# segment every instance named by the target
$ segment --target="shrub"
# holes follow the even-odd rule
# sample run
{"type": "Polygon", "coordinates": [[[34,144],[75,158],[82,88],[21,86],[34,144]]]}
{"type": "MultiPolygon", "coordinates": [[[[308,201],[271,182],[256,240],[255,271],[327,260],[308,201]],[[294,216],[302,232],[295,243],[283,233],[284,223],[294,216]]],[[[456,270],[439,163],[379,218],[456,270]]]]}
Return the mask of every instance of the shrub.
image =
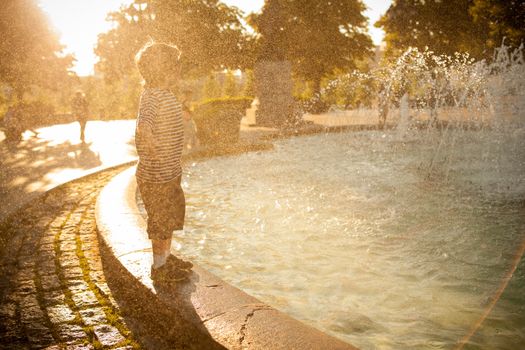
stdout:
{"type": "Polygon", "coordinates": [[[309,98],[304,97],[300,98],[295,98],[295,100],[301,108],[302,113],[319,114],[324,113],[329,110],[330,105],[320,98],[316,97],[309,98]]]}
{"type": "Polygon", "coordinates": [[[31,102],[19,102],[13,107],[16,112],[16,116],[19,120],[24,129],[29,128],[31,129],[54,124],[54,119],[53,119],[55,110],[53,106],[47,103],[39,101],[35,101],[31,102]]]}
{"type": "Polygon", "coordinates": [[[247,97],[238,97],[236,98],[222,98],[206,100],[196,106],[194,113],[194,119],[197,126],[197,135],[201,144],[205,146],[219,146],[223,144],[230,144],[238,141],[240,129],[240,121],[245,114],[245,110],[250,107],[252,99],[247,97]]]}

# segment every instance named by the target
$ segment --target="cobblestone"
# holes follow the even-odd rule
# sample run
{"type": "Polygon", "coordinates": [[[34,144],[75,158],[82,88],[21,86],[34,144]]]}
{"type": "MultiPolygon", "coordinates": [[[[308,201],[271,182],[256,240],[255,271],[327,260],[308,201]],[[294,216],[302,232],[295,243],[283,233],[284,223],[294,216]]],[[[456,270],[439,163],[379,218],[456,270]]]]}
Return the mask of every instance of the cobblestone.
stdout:
{"type": "Polygon", "coordinates": [[[53,291],[45,291],[45,293],[43,293],[43,305],[46,306],[51,306],[65,303],[65,296],[61,290],[57,290],[53,291]]]}
{"type": "Polygon", "coordinates": [[[60,280],[56,274],[50,274],[52,275],[42,276],[41,275],[41,279],[42,289],[45,291],[51,291],[59,289],[61,286],[60,280]]]}
{"type": "Polygon", "coordinates": [[[63,270],[63,274],[65,278],[70,279],[82,279],[83,275],[83,271],[81,267],[68,267],[63,270]]]}
{"type": "Polygon", "coordinates": [[[73,350],[110,349],[137,349],[141,346],[134,340],[107,285],[102,267],[94,213],[94,207],[99,190],[120,170],[110,170],[62,186],[49,192],[31,205],[20,210],[10,222],[1,224],[10,232],[1,232],[10,238],[0,252],[0,272],[2,276],[0,286],[0,349],[41,349],[56,350],[69,349],[73,350]]]}
{"type": "Polygon", "coordinates": [[[88,291],[83,292],[76,294],[78,293],[72,294],[72,298],[75,303],[79,308],[83,308],[91,306],[96,305],[98,304],[98,300],[95,294],[90,290],[88,291]]]}
{"type": "Polygon", "coordinates": [[[77,325],[67,324],[60,324],[57,328],[58,334],[61,339],[68,344],[76,343],[82,340],[86,340],[89,338],[83,328],[77,325]]]}
{"type": "Polygon", "coordinates": [[[92,325],[103,324],[108,322],[104,312],[103,308],[99,307],[95,307],[95,308],[86,309],[80,311],[80,314],[83,320],[86,325],[92,325]]]}
{"type": "Polygon", "coordinates": [[[70,322],[74,321],[75,317],[75,315],[71,309],[68,306],[61,304],[58,305],[50,307],[47,308],[47,314],[50,319],[52,323],[56,324],[61,323],[70,322]]]}
{"type": "Polygon", "coordinates": [[[115,345],[125,340],[116,328],[109,325],[95,325],[94,330],[95,334],[103,346],[110,346],[115,345]]]}

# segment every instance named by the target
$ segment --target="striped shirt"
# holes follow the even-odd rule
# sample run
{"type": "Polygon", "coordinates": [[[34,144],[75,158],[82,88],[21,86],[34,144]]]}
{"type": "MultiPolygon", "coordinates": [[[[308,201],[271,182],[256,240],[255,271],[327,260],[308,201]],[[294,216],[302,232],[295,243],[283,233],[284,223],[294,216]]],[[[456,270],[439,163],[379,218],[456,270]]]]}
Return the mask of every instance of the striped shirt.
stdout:
{"type": "Polygon", "coordinates": [[[170,91],[156,88],[148,88],[143,91],[140,99],[139,110],[137,119],[135,140],[139,161],[137,168],[136,177],[140,180],[148,182],[161,183],[167,182],[182,174],[181,160],[184,142],[184,129],[182,115],[182,107],[180,103],[177,99],[170,91]],[[145,140],[140,132],[145,127],[150,127],[152,131],[153,135],[154,154],[150,154],[147,149],[145,140]]]}

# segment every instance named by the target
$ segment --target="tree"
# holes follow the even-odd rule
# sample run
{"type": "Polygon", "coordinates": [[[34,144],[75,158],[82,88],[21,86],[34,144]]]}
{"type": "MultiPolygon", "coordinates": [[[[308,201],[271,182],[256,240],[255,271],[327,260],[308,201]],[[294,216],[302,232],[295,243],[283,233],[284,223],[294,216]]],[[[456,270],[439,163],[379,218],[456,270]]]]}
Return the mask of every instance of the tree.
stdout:
{"type": "Polygon", "coordinates": [[[204,95],[205,99],[209,99],[218,98],[220,97],[222,92],[222,88],[218,81],[217,81],[216,77],[214,73],[211,73],[208,77],[204,85],[203,90],[204,95]]]}
{"type": "Polygon", "coordinates": [[[148,37],[144,22],[150,21],[138,11],[139,15],[134,14],[135,7],[131,6],[119,12],[111,13],[108,17],[109,20],[115,23],[116,27],[105,33],[99,34],[97,44],[94,50],[99,59],[95,66],[96,73],[103,73],[106,81],[113,82],[121,79],[135,70],[134,60],[134,56],[143,45],[148,41],[148,37]]]}
{"type": "Polygon", "coordinates": [[[456,52],[467,52],[472,56],[479,59],[492,56],[494,46],[499,46],[504,35],[517,47],[524,38],[523,22],[525,24],[525,2],[516,0],[505,1],[499,0],[399,0],[393,2],[387,11],[375,25],[384,29],[387,46],[387,53],[391,56],[396,56],[410,47],[421,49],[428,47],[438,54],[452,55],[456,52]]]}
{"type": "Polygon", "coordinates": [[[224,88],[224,95],[228,97],[233,97],[237,95],[238,93],[238,87],[236,79],[233,73],[234,72],[228,71],[225,77],[224,88]]]}
{"type": "Polygon", "coordinates": [[[57,89],[63,82],[68,80],[68,70],[72,65],[73,59],[71,55],[64,55],[57,36],[51,29],[44,13],[33,0],[4,0],[0,9],[0,30],[2,37],[0,44],[0,81],[10,86],[20,99],[31,86],[46,88],[57,89]]]}
{"type": "Polygon", "coordinates": [[[357,61],[371,54],[372,42],[366,30],[367,20],[363,13],[365,7],[361,0],[324,0],[320,1],[298,0],[267,0],[260,15],[251,15],[248,20],[251,25],[260,33],[257,58],[261,60],[287,60],[291,62],[295,74],[300,77],[313,82],[315,92],[319,91],[322,78],[337,68],[346,70],[355,69],[357,61]]]}
{"type": "Polygon", "coordinates": [[[109,82],[98,76],[81,77],[81,86],[89,103],[91,116],[97,116],[101,119],[122,118],[128,118],[136,116],[141,88],[140,79],[137,71],[121,80],[109,82]]]}
{"type": "Polygon", "coordinates": [[[494,48],[500,46],[504,38],[507,44],[516,48],[525,41],[525,2],[522,0],[474,0],[473,5],[468,9],[473,19],[474,23],[485,28],[485,45],[489,48],[494,48]]]}
{"type": "Polygon", "coordinates": [[[110,19],[116,23],[116,28],[100,36],[95,52],[101,58],[97,68],[111,79],[123,76],[133,69],[133,58],[138,49],[149,40],[167,42],[176,45],[182,52],[181,61],[184,73],[188,75],[206,74],[212,70],[220,70],[226,68],[236,69],[246,65],[250,57],[250,37],[244,30],[240,21],[240,12],[235,8],[231,8],[216,0],[135,0],[132,4],[118,12],[111,14],[110,19]]]}
{"type": "Polygon", "coordinates": [[[387,46],[387,53],[396,56],[409,47],[415,47],[422,50],[427,47],[439,54],[446,54],[451,55],[457,52],[471,51],[472,54],[479,55],[479,52],[472,52],[472,46],[479,46],[479,42],[475,45],[471,45],[471,41],[477,41],[478,35],[476,35],[479,29],[474,24],[468,10],[474,0],[430,0],[426,1],[416,0],[396,0],[387,11],[375,25],[384,29],[387,46]]]}
{"type": "Polygon", "coordinates": [[[248,70],[243,74],[245,75],[245,79],[244,84],[242,90],[242,95],[248,97],[254,97],[255,95],[254,78],[254,74],[252,70],[248,70]]]}

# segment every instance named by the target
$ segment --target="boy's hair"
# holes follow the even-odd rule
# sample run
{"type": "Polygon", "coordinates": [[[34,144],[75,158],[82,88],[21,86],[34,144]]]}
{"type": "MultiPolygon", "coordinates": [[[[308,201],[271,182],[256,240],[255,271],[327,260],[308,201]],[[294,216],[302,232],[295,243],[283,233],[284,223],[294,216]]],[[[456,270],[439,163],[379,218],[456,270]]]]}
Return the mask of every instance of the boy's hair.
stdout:
{"type": "Polygon", "coordinates": [[[178,70],[179,66],[180,53],[179,49],[175,46],[162,43],[148,43],[136,54],[135,59],[136,64],[145,84],[146,85],[155,87],[160,85],[164,81],[167,71],[178,70]]]}

